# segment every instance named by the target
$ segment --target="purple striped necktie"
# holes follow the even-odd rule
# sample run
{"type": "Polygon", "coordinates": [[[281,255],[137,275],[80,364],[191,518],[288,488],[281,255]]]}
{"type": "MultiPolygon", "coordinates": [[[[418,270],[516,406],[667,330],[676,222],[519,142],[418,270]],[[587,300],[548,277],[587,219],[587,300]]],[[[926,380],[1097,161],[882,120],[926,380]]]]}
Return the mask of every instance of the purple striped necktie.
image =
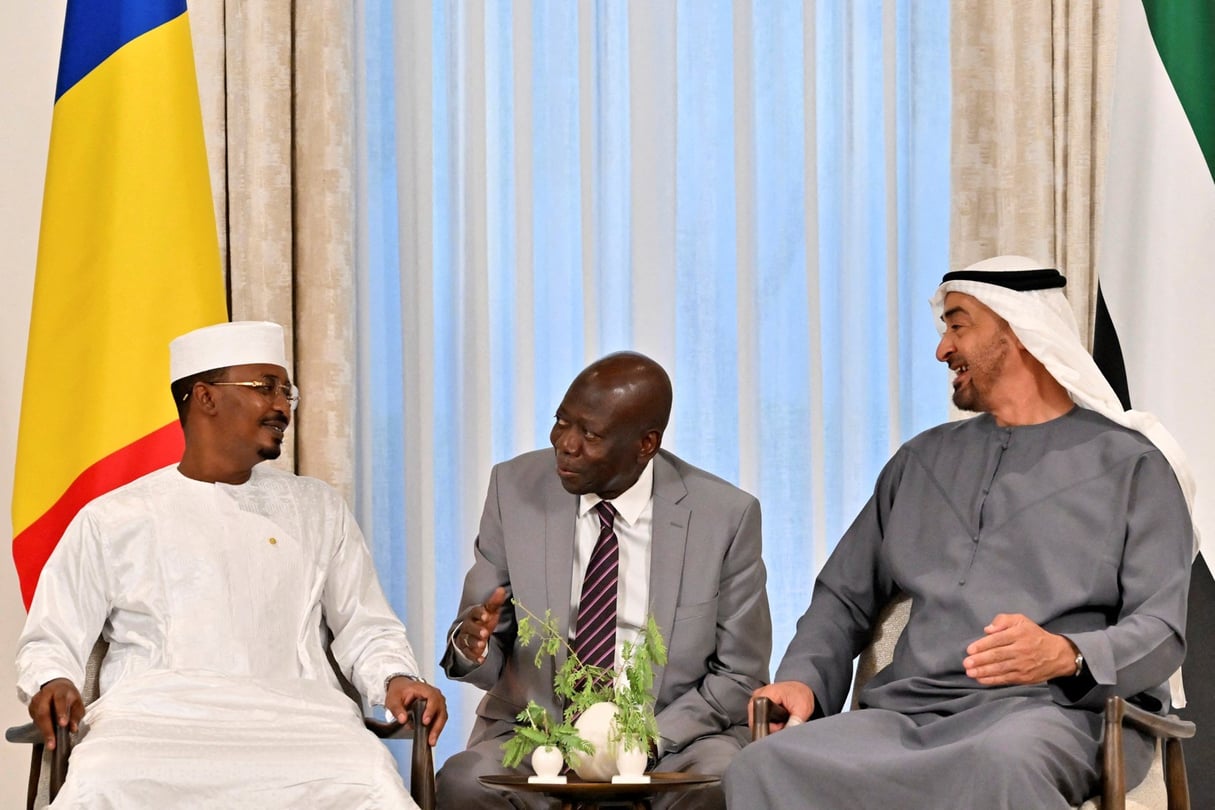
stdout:
{"type": "Polygon", "coordinates": [[[615,657],[617,613],[617,597],[619,573],[619,548],[613,526],[616,510],[608,501],[601,501],[594,507],[600,520],[600,534],[592,552],[583,582],[573,645],[574,652],[583,664],[608,668],[614,667],[615,657]]]}

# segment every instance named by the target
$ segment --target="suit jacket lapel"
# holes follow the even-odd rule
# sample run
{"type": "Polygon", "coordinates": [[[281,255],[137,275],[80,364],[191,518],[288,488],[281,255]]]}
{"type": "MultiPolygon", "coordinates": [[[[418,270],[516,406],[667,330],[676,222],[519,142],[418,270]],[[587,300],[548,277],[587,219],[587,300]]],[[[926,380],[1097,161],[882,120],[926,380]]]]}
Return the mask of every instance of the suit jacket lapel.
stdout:
{"type": "MultiPolygon", "coordinates": [[[[569,614],[572,574],[572,565],[578,497],[566,492],[554,474],[546,491],[544,556],[546,571],[546,606],[557,620],[561,637],[569,638],[571,618],[569,614]]],[[[566,658],[566,650],[561,647],[554,666],[559,668],[566,658]]]]}
{"type": "MultiPolygon", "coordinates": [[[[650,609],[662,634],[665,643],[669,643],[672,636],[679,586],[684,567],[690,510],[680,502],[686,497],[687,491],[681,476],[672,463],[661,453],[655,457],[649,595],[650,609]]],[[[655,674],[655,695],[660,694],[665,667],[657,667],[655,674]]]]}

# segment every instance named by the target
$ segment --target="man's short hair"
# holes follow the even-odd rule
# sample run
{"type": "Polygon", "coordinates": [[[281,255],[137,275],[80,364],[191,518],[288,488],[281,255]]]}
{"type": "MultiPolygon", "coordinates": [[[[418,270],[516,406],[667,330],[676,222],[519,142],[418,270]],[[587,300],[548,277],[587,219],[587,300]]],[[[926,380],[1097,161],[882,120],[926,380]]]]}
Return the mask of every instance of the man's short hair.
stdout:
{"type": "Polygon", "coordinates": [[[197,382],[212,383],[221,381],[227,371],[227,367],[207,370],[182,378],[171,383],[171,391],[178,414],[179,421],[184,428],[186,422],[189,397],[194,387],[197,382]]]}

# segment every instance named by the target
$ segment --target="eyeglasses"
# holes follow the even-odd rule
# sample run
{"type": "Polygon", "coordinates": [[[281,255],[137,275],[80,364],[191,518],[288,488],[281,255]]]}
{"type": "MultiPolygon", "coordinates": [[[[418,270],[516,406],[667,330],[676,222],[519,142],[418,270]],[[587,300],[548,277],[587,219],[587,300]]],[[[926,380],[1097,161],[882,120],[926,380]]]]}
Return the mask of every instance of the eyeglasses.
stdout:
{"type": "Polygon", "coordinates": [[[289,403],[293,410],[297,407],[300,395],[299,389],[296,385],[288,383],[274,383],[266,381],[221,381],[206,383],[215,386],[239,386],[253,389],[272,402],[278,394],[284,397],[289,403]]]}

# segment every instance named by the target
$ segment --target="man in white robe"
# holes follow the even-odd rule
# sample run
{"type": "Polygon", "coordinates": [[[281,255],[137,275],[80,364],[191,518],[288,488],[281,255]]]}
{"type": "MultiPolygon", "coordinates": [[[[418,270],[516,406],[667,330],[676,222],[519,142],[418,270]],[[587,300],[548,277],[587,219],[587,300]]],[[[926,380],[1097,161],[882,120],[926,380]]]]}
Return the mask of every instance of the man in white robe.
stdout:
{"type": "Polygon", "coordinates": [[[408,705],[422,697],[434,744],[447,717],[443,696],[421,678],[403,627],[383,597],[364,538],[340,495],[322,482],[258,465],[277,456],[298,394],[286,371],[282,329],[274,323],[244,322],[211,326],[179,337],[171,345],[171,380],[187,442],[182,460],[93,500],[74,518],[44,568],[18,648],[18,692],[52,749],[54,723],[84,732],[72,755],[69,777],[53,806],[86,808],[241,807],[373,808],[414,806],[387,749],[362,726],[361,711],[342,691],[324,650],[328,632],[338,666],[365,697],[404,723],[408,705]],[[100,698],[85,709],[79,693],[89,652],[100,634],[110,645],[100,673],[100,698]]]}
{"type": "MultiPolygon", "coordinates": [[[[932,428],[903,445],[883,470],[872,497],[825,565],[773,684],[757,689],[802,722],[743,749],[724,775],[729,806],[783,810],[822,808],[1065,808],[1079,804],[1095,790],[1104,700],[1116,694],[1159,712],[1169,698],[1168,678],[1183,661],[1187,585],[1195,539],[1188,506],[1193,488],[1180,449],[1151,415],[1124,411],[1079,343],[1058,273],[1019,257],[1002,257],[946,276],[933,304],[944,328],[936,356],[954,372],[954,403],[980,416],[932,428]],[[889,664],[859,693],[860,710],[841,713],[851,677],[851,661],[866,643],[879,611],[896,592],[911,597],[910,617],[889,664]]],[[[1143,779],[1153,748],[1147,738],[1129,730],[1124,741],[1128,785],[1143,779]]]]}

